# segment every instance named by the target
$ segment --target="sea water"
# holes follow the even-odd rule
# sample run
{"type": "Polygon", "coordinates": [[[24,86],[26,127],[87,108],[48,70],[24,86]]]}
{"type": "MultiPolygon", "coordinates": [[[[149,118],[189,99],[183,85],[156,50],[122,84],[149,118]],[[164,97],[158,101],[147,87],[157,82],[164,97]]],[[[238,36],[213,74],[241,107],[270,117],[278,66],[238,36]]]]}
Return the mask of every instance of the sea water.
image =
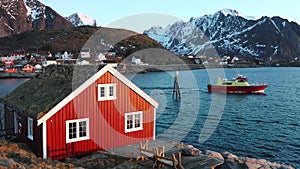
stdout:
{"type": "MultiPolygon", "coordinates": [[[[179,83],[181,95],[181,99],[177,100],[173,98],[173,89],[175,72],[157,72],[142,74],[137,74],[125,75],[130,79],[140,88],[156,100],[160,104],[157,110],[156,119],[156,139],[170,141],[183,142],[187,144],[191,144],[202,150],[212,150],[221,152],[228,151],[237,155],[269,160],[270,161],[291,165],[296,168],[300,168],[300,86],[300,68],[245,68],[241,69],[234,68],[230,69],[207,69],[184,71],[179,71],[179,83]],[[257,94],[213,94],[207,92],[207,84],[216,82],[216,77],[229,78],[234,77],[239,73],[249,78],[249,82],[256,82],[267,83],[268,87],[265,90],[265,95],[257,94]]],[[[0,79],[0,95],[1,97],[29,79],[0,79]]]]}
{"type": "Polygon", "coordinates": [[[237,155],[269,160],[270,161],[291,165],[300,169],[300,76],[300,68],[245,68],[241,69],[234,68],[230,69],[206,69],[186,71],[179,72],[179,84],[181,92],[181,99],[176,101],[173,97],[173,79],[176,72],[160,72],[132,75],[128,76],[139,87],[158,101],[160,105],[157,111],[156,128],[156,138],[168,141],[181,141],[187,144],[191,144],[202,150],[210,149],[221,152],[228,151],[237,155]],[[265,95],[259,94],[215,94],[207,92],[207,84],[215,82],[217,76],[224,78],[236,77],[237,72],[248,77],[250,83],[267,83],[268,87],[265,90],[265,95]]]}

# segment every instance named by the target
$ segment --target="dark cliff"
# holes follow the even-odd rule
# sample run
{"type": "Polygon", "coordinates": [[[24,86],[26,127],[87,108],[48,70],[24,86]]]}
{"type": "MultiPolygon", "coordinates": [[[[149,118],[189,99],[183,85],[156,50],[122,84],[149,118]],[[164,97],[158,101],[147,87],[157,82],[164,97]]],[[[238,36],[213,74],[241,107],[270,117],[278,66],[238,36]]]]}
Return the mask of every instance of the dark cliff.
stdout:
{"type": "Polygon", "coordinates": [[[0,5],[0,37],[4,37],[9,35],[18,34],[30,30],[58,29],[67,29],[73,27],[73,26],[70,22],[60,15],[50,7],[46,6],[37,0],[1,0],[0,5]]]}

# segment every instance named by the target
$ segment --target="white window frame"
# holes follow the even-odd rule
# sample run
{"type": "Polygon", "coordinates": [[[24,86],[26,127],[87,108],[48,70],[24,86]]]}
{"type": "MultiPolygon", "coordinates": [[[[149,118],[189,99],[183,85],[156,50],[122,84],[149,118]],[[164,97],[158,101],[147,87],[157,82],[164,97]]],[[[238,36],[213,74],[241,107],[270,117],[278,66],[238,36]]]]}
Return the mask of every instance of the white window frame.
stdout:
{"type": "Polygon", "coordinates": [[[115,100],[116,98],[116,83],[112,83],[110,84],[98,84],[98,101],[111,100],[115,100]],[[110,87],[113,87],[113,95],[111,96],[109,96],[110,91],[110,87]],[[102,88],[104,88],[104,94],[103,98],[101,95],[101,91],[100,88],[104,87],[102,88]]]}
{"type": "Polygon", "coordinates": [[[14,133],[17,134],[19,133],[18,129],[19,131],[19,128],[18,115],[16,111],[13,112],[14,116],[14,133]]]}
{"type": "Polygon", "coordinates": [[[90,134],[89,136],[90,131],[89,122],[89,118],[83,118],[83,119],[67,120],[66,123],[66,143],[69,143],[81,141],[90,139],[90,134]],[[69,124],[71,123],[76,123],[76,137],[71,139],[69,137],[69,124]],[[86,122],[86,136],[80,137],[79,134],[79,123],[81,122],[86,122]]]}
{"type": "Polygon", "coordinates": [[[33,119],[29,117],[28,116],[27,127],[27,132],[28,130],[27,134],[28,133],[27,137],[31,140],[33,140],[33,119]]]}
{"type": "Polygon", "coordinates": [[[139,111],[135,112],[125,113],[125,133],[137,131],[143,130],[143,111],[139,111]],[[132,123],[133,127],[129,129],[127,127],[127,121],[129,116],[132,116],[133,118],[133,119],[132,123]],[[140,125],[139,127],[135,127],[135,115],[140,115],[140,125]]]}

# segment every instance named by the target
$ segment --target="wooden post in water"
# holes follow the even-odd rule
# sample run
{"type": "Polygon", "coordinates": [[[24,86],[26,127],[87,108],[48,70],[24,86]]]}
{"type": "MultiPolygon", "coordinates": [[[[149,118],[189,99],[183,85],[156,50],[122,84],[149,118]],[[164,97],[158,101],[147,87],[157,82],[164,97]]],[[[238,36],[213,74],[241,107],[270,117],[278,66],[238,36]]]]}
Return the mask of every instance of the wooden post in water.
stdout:
{"type": "Polygon", "coordinates": [[[176,71],[174,79],[173,95],[173,99],[174,97],[175,92],[176,94],[176,100],[181,98],[180,94],[180,90],[178,82],[178,71],[176,71]]]}

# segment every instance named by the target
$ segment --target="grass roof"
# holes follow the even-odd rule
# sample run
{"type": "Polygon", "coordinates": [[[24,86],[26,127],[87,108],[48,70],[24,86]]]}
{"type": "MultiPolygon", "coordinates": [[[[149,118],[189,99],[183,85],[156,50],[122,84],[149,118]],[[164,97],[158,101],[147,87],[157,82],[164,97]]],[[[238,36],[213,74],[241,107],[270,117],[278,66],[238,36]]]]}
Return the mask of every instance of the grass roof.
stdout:
{"type": "Polygon", "coordinates": [[[46,113],[57,104],[88,79],[95,74],[98,70],[98,66],[76,66],[50,65],[52,66],[47,66],[43,72],[37,75],[37,76],[26,82],[2,98],[1,99],[2,102],[7,105],[11,108],[19,112],[24,113],[34,118],[36,118],[46,113]]]}

